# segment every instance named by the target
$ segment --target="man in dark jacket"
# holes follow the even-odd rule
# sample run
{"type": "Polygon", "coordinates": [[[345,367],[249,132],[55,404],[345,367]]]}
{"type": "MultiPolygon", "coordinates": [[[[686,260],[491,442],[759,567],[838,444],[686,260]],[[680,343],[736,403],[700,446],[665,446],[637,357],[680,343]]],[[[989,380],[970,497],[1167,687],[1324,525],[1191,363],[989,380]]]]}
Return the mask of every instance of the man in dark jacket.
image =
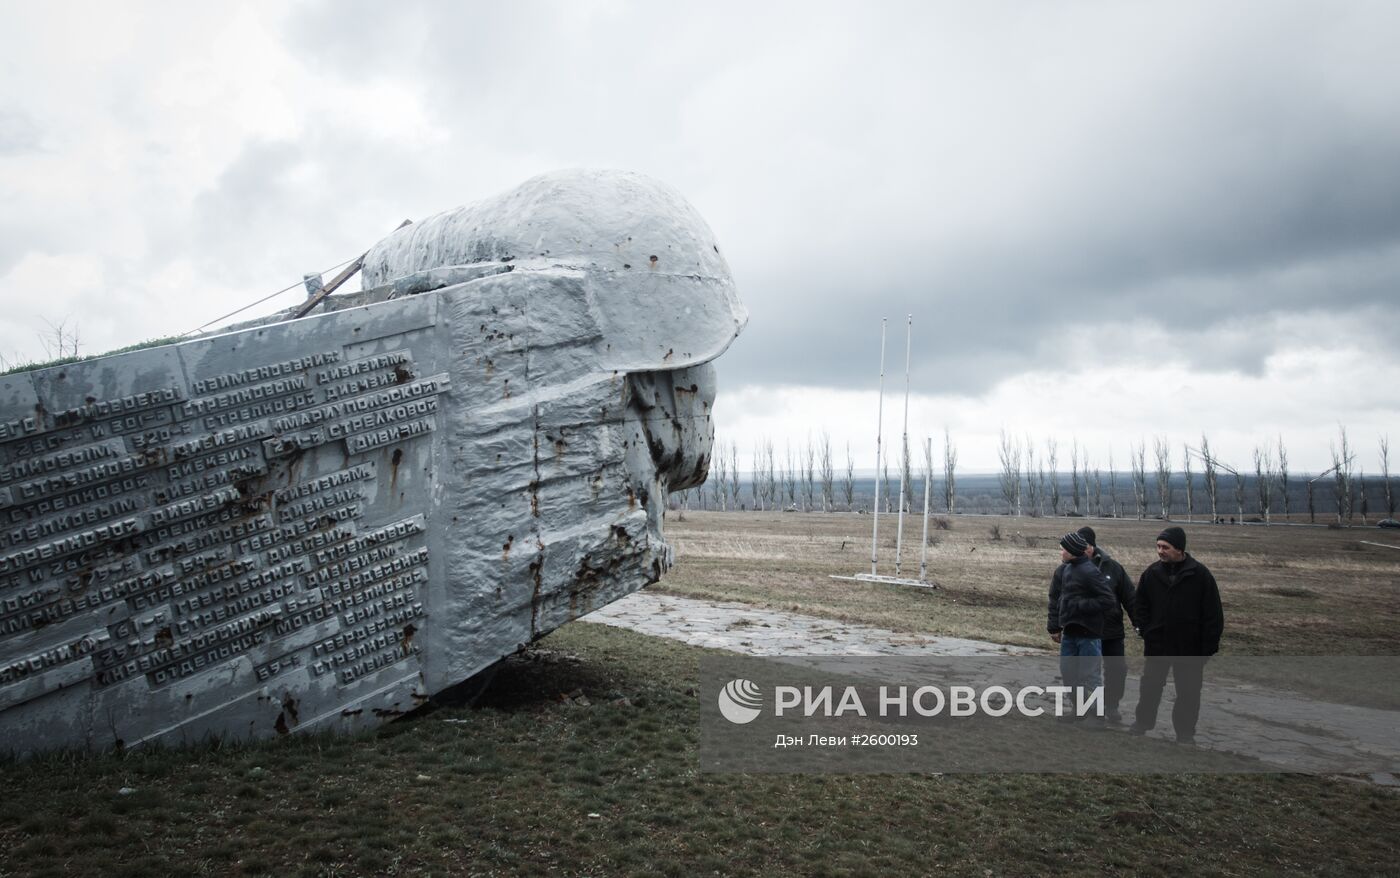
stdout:
{"type": "Polygon", "coordinates": [[[1144,571],[1137,586],[1134,617],[1144,641],[1145,662],[1135,720],[1130,731],[1140,735],[1153,728],[1169,670],[1172,674],[1176,698],[1171,716],[1178,743],[1193,744],[1199,712],[1203,672],[1207,658],[1217,652],[1225,624],[1218,586],[1209,570],[1185,552],[1186,536],[1183,529],[1175,526],[1164,529],[1155,542],[1159,559],[1144,571]]]}
{"type": "Polygon", "coordinates": [[[1088,692],[1102,687],[1101,639],[1105,615],[1117,604],[1106,580],[1093,563],[1089,544],[1078,532],[1070,532],[1060,540],[1062,563],[1052,577],[1046,627],[1053,640],[1060,644],[1061,674],[1064,684],[1076,688],[1075,705],[1082,704],[1088,692]]]}
{"type": "MultiPolygon", "coordinates": [[[[1122,722],[1119,706],[1125,690],[1127,667],[1125,657],[1125,629],[1123,623],[1123,610],[1133,619],[1136,588],[1121,564],[1106,553],[1098,546],[1094,529],[1085,525],[1076,532],[1088,542],[1093,563],[1106,578],[1115,598],[1115,603],[1106,614],[1101,638],[1105,693],[1106,718],[1111,723],[1117,724],[1122,722]]],[[[1138,627],[1134,620],[1133,627],[1138,627]]]]}

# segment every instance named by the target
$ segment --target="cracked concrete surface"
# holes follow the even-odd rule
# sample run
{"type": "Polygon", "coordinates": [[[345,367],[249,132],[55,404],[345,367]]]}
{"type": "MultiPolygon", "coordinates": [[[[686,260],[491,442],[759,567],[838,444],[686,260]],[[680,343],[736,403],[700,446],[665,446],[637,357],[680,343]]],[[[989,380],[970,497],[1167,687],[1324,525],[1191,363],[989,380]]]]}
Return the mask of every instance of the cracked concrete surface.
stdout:
{"type": "MultiPolygon", "coordinates": [[[[718,603],[639,591],[586,616],[583,621],[614,626],[699,646],[756,656],[884,656],[912,658],[942,656],[1053,656],[1049,652],[968,639],[919,635],[733,603],[718,603]]],[[[1350,763],[1388,766],[1389,771],[1365,771],[1371,783],[1400,787],[1395,772],[1400,766],[1400,714],[1394,711],[1330,703],[1245,684],[1211,684],[1209,673],[1196,740],[1199,747],[1253,757],[1268,766],[1265,770],[1327,772],[1327,766],[1350,763]]],[[[1168,685],[1153,736],[1170,739],[1173,686],[1168,685]]],[[[1126,718],[1137,699],[1137,679],[1130,673],[1123,705],[1126,718]]]]}

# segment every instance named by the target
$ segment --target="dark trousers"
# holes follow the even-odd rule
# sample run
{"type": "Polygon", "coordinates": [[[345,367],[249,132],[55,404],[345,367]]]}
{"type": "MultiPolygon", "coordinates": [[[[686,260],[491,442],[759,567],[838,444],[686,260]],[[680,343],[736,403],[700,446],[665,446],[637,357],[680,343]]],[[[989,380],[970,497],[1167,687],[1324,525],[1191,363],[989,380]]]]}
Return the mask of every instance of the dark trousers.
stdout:
{"type": "Polygon", "coordinates": [[[1190,737],[1194,735],[1199,715],[1204,666],[1208,658],[1201,656],[1146,656],[1144,662],[1144,668],[1140,685],[1139,701],[1136,710],[1135,725],[1148,730],[1155,726],[1160,703],[1169,670],[1173,677],[1175,696],[1172,718],[1174,730],[1178,737],[1190,737]]]}
{"type": "Polygon", "coordinates": [[[1127,666],[1124,657],[1124,637],[1110,639],[1106,638],[1102,640],[1103,669],[1105,692],[1105,710],[1110,713],[1117,711],[1125,689],[1127,666]]]}

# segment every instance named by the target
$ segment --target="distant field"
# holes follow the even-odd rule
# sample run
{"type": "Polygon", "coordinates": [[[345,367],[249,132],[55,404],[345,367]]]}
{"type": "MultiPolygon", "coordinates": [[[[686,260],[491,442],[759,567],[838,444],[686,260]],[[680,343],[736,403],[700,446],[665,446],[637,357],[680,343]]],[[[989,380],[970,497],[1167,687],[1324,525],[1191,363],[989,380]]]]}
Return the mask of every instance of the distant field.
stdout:
{"type": "MultiPolygon", "coordinates": [[[[929,576],[943,587],[932,590],[832,580],[829,575],[869,572],[871,517],[846,513],[673,512],[668,513],[667,534],[677,551],[677,566],[653,589],[679,595],[742,602],[912,632],[968,637],[1024,646],[1050,646],[1044,627],[1048,580],[1059,560],[1058,537],[1086,523],[1095,528],[1101,546],[1120,561],[1134,577],[1155,559],[1154,540],[1164,525],[1161,521],[961,515],[946,517],[949,530],[930,528],[929,576]]],[[[1400,655],[1400,550],[1362,544],[1364,540],[1400,547],[1400,532],[1372,527],[1337,529],[1291,525],[1216,525],[1176,521],[1188,531],[1188,550],[1211,569],[1220,585],[1227,620],[1223,654],[1400,655]]],[[[902,573],[918,576],[921,520],[906,517],[902,573]]],[[[895,517],[880,516],[880,573],[894,573],[895,517]]]]}

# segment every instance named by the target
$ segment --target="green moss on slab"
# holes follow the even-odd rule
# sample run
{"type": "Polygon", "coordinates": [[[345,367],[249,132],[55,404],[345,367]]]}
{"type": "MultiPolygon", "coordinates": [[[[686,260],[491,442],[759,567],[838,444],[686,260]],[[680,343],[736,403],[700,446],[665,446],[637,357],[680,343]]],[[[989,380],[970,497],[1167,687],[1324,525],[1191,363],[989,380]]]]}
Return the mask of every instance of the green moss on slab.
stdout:
{"type": "Polygon", "coordinates": [[[82,362],[125,353],[172,344],[185,340],[182,336],[171,336],[148,340],[99,354],[66,357],[40,362],[23,363],[1,371],[0,376],[24,373],[73,363],[82,362]]]}

